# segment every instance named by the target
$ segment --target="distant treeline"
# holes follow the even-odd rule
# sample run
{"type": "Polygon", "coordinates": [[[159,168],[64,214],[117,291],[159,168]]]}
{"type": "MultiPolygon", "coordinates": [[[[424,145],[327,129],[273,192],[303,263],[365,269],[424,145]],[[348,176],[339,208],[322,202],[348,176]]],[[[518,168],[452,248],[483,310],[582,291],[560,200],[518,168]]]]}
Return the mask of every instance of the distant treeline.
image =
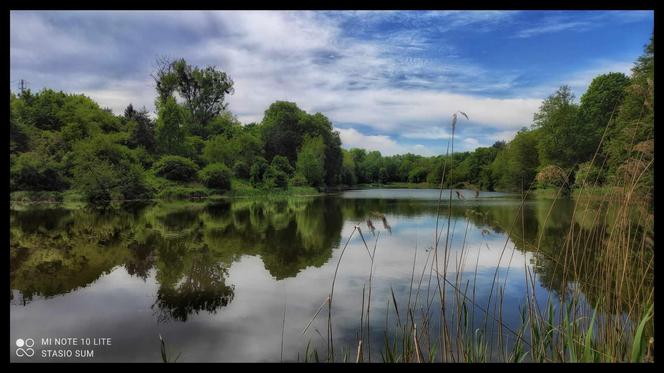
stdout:
{"type": "MultiPolygon", "coordinates": [[[[145,108],[137,110],[130,103],[122,115],[115,115],[84,95],[68,94],[47,89],[34,93],[28,90],[10,96],[10,185],[11,191],[63,191],[72,189],[81,193],[90,201],[151,198],[165,189],[180,186],[203,188],[217,192],[227,191],[238,182],[256,188],[267,189],[309,186],[320,188],[367,183],[411,182],[439,185],[442,178],[446,187],[514,191],[535,187],[560,186],[566,193],[575,185],[621,185],[626,180],[638,180],[644,190],[651,193],[654,144],[654,41],[652,37],[643,54],[636,62],[629,77],[619,72],[596,76],[577,104],[569,87],[563,86],[543,102],[530,128],[522,128],[510,142],[500,142],[468,152],[426,157],[411,154],[383,156],[379,152],[360,149],[342,149],[342,143],[330,120],[321,113],[310,114],[298,108],[295,103],[278,101],[270,105],[260,123],[241,124],[227,109],[224,98],[233,92],[233,81],[227,74],[213,67],[198,68],[181,59],[173,61],[160,60],[155,72],[157,117],[153,120],[145,108]]],[[[465,108],[471,116],[473,108],[465,108]]]]}

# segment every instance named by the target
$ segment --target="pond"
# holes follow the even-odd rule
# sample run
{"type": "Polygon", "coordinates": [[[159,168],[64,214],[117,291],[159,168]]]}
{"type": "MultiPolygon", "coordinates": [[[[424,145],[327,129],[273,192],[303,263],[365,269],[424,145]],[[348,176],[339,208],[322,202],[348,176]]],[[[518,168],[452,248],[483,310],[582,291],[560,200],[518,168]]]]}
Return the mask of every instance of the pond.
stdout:
{"type": "MultiPolygon", "coordinates": [[[[483,310],[500,308],[502,328],[489,328],[491,335],[519,327],[523,305],[531,296],[545,308],[548,297],[557,299],[573,288],[579,288],[590,304],[599,296],[586,279],[560,272],[563,245],[570,224],[587,239],[588,256],[601,243],[600,222],[574,213],[575,200],[525,199],[518,194],[460,191],[460,195],[443,190],[443,202],[438,205],[439,190],[373,189],[351,191],[318,197],[244,198],[199,202],[154,202],[103,210],[58,206],[14,208],[10,211],[11,274],[10,321],[11,361],[162,361],[160,335],[168,355],[183,362],[258,361],[304,361],[307,350],[309,361],[314,350],[322,360],[328,352],[328,336],[331,331],[335,360],[355,360],[359,338],[364,340],[363,361],[380,361],[387,334],[409,318],[421,321],[430,310],[429,326],[438,331],[439,272],[444,272],[444,248],[448,246],[445,294],[446,304],[463,298],[471,329],[483,322],[495,323],[483,310]],[[35,340],[33,356],[16,356],[16,339],[35,340]],[[59,338],[77,338],[77,346],[55,345],[59,338]],[[334,284],[331,313],[324,304],[334,284]],[[373,257],[369,322],[366,314],[373,257]],[[438,257],[434,245],[436,226],[439,232],[438,257]]],[[[444,318],[456,329],[461,314],[451,306],[444,318]]]]}

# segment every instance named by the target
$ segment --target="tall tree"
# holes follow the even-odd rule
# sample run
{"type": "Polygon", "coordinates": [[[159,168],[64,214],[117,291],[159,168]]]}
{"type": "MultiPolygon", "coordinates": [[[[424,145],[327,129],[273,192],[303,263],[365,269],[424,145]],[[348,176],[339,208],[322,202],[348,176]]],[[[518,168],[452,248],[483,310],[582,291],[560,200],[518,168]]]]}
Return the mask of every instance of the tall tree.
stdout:
{"type": "Polygon", "coordinates": [[[595,77],[586,92],[581,96],[579,110],[579,119],[584,130],[582,136],[586,143],[581,145],[586,150],[586,154],[582,154],[583,160],[592,158],[601,140],[607,126],[611,125],[608,121],[613,120],[617,117],[619,108],[622,103],[625,93],[625,89],[629,82],[629,78],[625,75],[621,73],[610,73],[595,77]]]}
{"type": "Polygon", "coordinates": [[[226,109],[225,96],[234,92],[232,79],[224,72],[210,65],[204,68],[192,67],[183,58],[172,61],[160,58],[157,62],[157,70],[153,75],[156,85],[159,100],[164,101],[176,92],[185,100],[184,105],[188,110],[191,117],[191,131],[193,135],[204,136],[204,128],[212,119],[226,109]]]}
{"type": "Polygon", "coordinates": [[[584,140],[579,134],[582,130],[578,118],[578,105],[573,102],[574,97],[569,86],[562,86],[553,94],[544,100],[539,110],[534,116],[534,127],[538,129],[539,139],[538,144],[539,156],[543,165],[554,164],[564,168],[568,168],[583,161],[582,157],[587,151],[584,147],[584,140]]]}
{"type": "Polygon", "coordinates": [[[625,95],[613,132],[605,148],[607,156],[608,172],[612,177],[614,183],[632,185],[635,191],[640,194],[642,200],[651,200],[654,192],[654,175],[653,171],[654,153],[654,36],[645,48],[645,52],[637,61],[632,70],[632,74],[625,95]]]}
{"type": "Polygon", "coordinates": [[[185,132],[183,128],[185,117],[182,107],[177,103],[173,97],[168,97],[158,106],[158,113],[156,133],[156,137],[159,151],[165,154],[182,154],[184,150],[185,138],[185,132]]]}
{"type": "Polygon", "coordinates": [[[139,111],[135,110],[132,104],[129,104],[124,113],[124,118],[128,124],[129,134],[128,145],[133,148],[141,146],[148,152],[153,153],[157,150],[157,146],[155,134],[155,127],[153,122],[149,117],[147,109],[144,107],[139,111]]]}

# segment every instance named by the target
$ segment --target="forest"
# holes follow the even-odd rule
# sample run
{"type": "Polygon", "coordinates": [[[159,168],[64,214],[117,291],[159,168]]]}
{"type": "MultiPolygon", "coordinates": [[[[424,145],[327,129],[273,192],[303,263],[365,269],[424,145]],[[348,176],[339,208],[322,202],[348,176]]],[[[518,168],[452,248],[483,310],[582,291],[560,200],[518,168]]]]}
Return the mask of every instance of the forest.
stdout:
{"type": "MultiPolygon", "coordinates": [[[[76,193],[89,202],[180,197],[201,197],[230,193],[314,192],[347,188],[359,185],[400,183],[419,184],[445,187],[492,191],[517,191],[553,187],[567,194],[580,186],[607,187],[623,185],[626,180],[639,180],[638,187],[645,195],[652,196],[654,151],[654,36],[635,63],[629,76],[622,73],[609,73],[595,77],[577,102],[569,86],[562,86],[543,101],[529,128],[522,128],[510,142],[497,141],[490,147],[429,157],[411,154],[384,156],[379,152],[355,148],[345,150],[331,120],[321,113],[307,113],[292,102],[277,101],[268,106],[260,123],[241,123],[229,110],[225,99],[234,92],[232,77],[217,68],[192,66],[183,59],[172,60],[160,59],[154,74],[156,116],[129,103],[122,115],[117,115],[82,94],[72,94],[46,89],[34,93],[29,90],[10,94],[10,188],[13,199],[76,193]]],[[[472,116],[473,108],[462,108],[472,116]]]]}

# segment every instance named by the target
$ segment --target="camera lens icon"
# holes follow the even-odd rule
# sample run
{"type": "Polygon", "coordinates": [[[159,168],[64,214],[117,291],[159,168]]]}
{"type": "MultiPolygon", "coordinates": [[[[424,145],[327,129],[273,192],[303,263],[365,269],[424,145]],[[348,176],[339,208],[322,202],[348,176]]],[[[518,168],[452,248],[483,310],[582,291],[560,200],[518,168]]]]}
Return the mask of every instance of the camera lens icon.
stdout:
{"type": "Polygon", "coordinates": [[[30,357],[34,356],[34,350],[33,348],[35,343],[33,339],[29,338],[25,339],[20,338],[15,341],[17,348],[15,353],[17,357],[30,357]]]}

